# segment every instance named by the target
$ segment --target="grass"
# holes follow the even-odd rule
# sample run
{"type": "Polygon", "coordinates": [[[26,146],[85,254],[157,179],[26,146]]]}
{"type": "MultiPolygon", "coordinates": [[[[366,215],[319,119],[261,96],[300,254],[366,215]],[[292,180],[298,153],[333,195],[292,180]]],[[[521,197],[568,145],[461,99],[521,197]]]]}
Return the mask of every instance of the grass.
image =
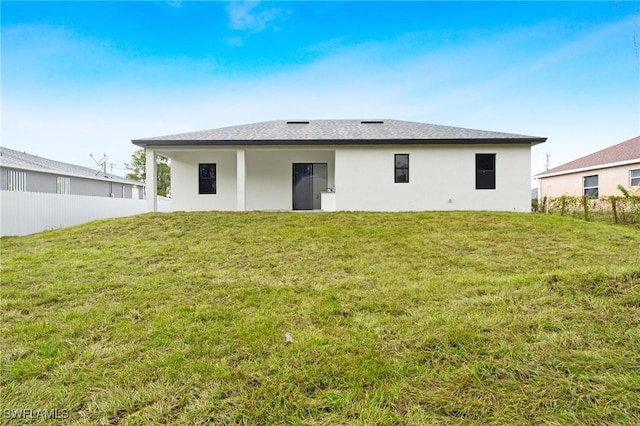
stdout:
{"type": "Polygon", "coordinates": [[[64,410],[60,423],[89,424],[382,424],[640,424],[640,233],[637,229],[589,222],[566,217],[527,214],[452,212],[448,213],[334,213],[310,214],[276,213],[192,213],[152,214],[106,221],[24,237],[2,239],[0,398],[0,422],[44,423],[47,419],[11,414],[15,409],[64,410]],[[294,343],[285,342],[285,332],[293,335],[294,343]]]}

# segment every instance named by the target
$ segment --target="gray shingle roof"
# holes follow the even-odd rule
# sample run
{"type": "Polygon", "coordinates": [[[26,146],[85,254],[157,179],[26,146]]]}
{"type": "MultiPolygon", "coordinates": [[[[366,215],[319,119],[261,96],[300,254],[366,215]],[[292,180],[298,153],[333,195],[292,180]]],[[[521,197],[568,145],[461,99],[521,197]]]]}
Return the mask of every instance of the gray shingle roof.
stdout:
{"type": "Polygon", "coordinates": [[[58,174],[65,176],[77,176],[100,180],[105,180],[139,186],[144,186],[143,183],[115,175],[110,174],[97,173],[99,170],[90,168],[57,161],[18,151],[4,147],[0,147],[0,166],[21,169],[35,170],[47,173],[58,174]]]}
{"type": "Polygon", "coordinates": [[[548,175],[563,174],[563,172],[569,173],[572,171],[593,168],[600,168],[603,166],[615,163],[634,161],[640,162],[640,136],[638,136],[596,152],[561,165],[536,175],[536,177],[544,177],[548,175]]]}
{"type": "Polygon", "coordinates": [[[350,120],[277,120],[164,136],[136,139],[131,141],[138,146],[173,145],[255,145],[280,144],[285,145],[391,143],[463,143],[494,142],[525,143],[533,145],[544,142],[546,138],[438,125],[390,119],[352,119],[350,120]]]}

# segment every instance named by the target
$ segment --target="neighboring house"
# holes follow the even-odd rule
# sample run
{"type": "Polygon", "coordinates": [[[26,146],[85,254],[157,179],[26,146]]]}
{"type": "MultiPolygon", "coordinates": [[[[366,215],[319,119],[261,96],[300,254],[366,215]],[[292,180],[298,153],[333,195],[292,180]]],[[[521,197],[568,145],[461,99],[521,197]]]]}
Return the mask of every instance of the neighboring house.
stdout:
{"type": "MultiPolygon", "coordinates": [[[[127,216],[146,212],[147,203],[144,199],[144,184],[142,183],[92,169],[48,159],[3,147],[0,147],[0,237],[26,235],[52,229],[76,225],[94,220],[127,216]]],[[[161,211],[169,210],[167,200],[161,198],[161,211]]]]}
{"type": "Polygon", "coordinates": [[[98,170],[57,161],[3,147],[0,147],[0,190],[61,194],[66,195],[81,195],[132,199],[144,199],[144,184],[139,182],[110,174],[106,174],[98,170]]]}
{"type": "Polygon", "coordinates": [[[634,190],[640,189],[640,136],[638,136],[559,166],[538,174],[534,176],[539,180],[540,198],[549,197],[558,197],[563,195],[576,196],[586,196],[595,198],[622,194],[616,186],[621,185],[627,189],[634,190]]]}
{"type": "MultiPolygon", "coordinates": [[[[206,210],[242,211],[247,210],[404,211],[441,210],[475,210],[530,211],[530,146],[544,142],[545,138],[386,119],[382,120],[279,120],[174,135],[132,140],[134,144],[146,149],[148,174],[155,174],[155,157],[159,154],[171,158],[172,206],[173,211],[206,210]]],[[[148,210],[156,211],[156,197],[148,196],[148,210]]],[[[150,181],[146,186],[150,195],[157,192],[150,181]]]]}

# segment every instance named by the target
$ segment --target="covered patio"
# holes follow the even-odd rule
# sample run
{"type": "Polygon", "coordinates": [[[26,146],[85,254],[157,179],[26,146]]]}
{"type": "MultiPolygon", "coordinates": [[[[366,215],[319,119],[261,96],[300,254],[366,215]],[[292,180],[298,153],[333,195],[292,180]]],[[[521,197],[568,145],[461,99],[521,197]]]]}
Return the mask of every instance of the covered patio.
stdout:
{"type": "MultiPolygon", "coordinates": [[[[156,156],[161,155],[171,159],[172,195],[172,207],[173,211],[210,210],[241,211],[254,210],[335,210],[335,149],[312,147],[205,147],[177,147],[146,148],[147,175],[156,175],[156,156]],[[210,190],[203,194],[201,187],[202,172],[207,169],[210,190]]],[[[157,211],[156,197],[157,189],[154,179],[148,179],[148,211],[157,211]]]]}

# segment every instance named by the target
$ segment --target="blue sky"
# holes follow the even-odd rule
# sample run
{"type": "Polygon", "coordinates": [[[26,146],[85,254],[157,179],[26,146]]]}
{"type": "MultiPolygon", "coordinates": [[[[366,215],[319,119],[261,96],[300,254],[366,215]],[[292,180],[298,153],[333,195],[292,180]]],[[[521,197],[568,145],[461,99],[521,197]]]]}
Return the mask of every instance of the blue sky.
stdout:
{"type": "Polygon", "coordinates": [[[99,157],[106,152],[119,175],[135,148],[129,140],[274,119],[307,118],[391,118],[548,137],[548,142],[532,149],[532,172],[542,172],[548,152],[552,167],[640,134],[640,1],[611,1],[591,2],[383,2],[379,1],[219,2],[178,1],[164,2],[0,2],[2,35],[2,145],[62,161],[93,166],[89,153],[99,157]]]}

